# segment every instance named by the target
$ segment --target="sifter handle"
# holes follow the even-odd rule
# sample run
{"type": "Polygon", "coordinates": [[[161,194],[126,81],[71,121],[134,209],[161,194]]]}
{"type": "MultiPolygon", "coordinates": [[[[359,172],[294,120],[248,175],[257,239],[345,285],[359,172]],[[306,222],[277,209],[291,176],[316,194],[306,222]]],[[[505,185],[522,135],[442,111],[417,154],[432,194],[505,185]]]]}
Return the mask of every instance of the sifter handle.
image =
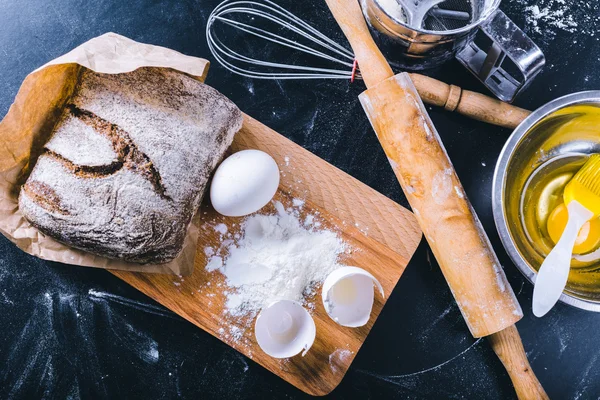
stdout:
{"type": "Polygon", "coordinates": [[[530,366],[518,330],[514,324],[505,329],[489,336],[488,338],[492,347],[507,371],[515,389],[518,399],[523,400],[545,400],[549,398],[530,366]]]}

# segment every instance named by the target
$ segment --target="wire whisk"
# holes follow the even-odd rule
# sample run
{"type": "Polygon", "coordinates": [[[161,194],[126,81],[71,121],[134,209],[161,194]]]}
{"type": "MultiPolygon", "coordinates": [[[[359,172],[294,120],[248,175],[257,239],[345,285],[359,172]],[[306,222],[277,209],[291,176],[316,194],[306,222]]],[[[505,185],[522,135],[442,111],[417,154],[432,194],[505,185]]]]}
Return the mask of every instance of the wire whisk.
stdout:
{"type": "MultiPolygon", "coordinates": [[[[226,69],[233,73],[246,77],[258,79],[344,79],[361,78],[352,51],[339,44],[300,18],[270,0],[225,0],[216,7],[210,15],[206,27],[206,35],[209,48],[215,59],[226,69]]],[[[461,113],[475,119],[502,126],[514,128],[528,115],[527,111],[460,88],[423,75],[411,73],[411,77],[424,102],[461,113]]],[[[467,12],[455,8],[450,16],[447,9],[432,9],[432,15],[464,21],[467,12]]],[[[447,0],[440,5],[451,5],[466,0],[447,0]]],[[[389,63],[398,70],[403,68],[399,65],[389,63]]]]}
{"type": "Polygon", "coordinates": [[[223,67],[232,72],[247,77],[261,79],[343,79],[360,78],[360,74],[356,69],[353,53],[287,10],[269,0],[253,1],[225,0],[215,8],[208,18],[206,29],[206,35],[209,48],[213,56],[223,67]],[[315,57],[316,64],[324,64],[320,66],[310,66],[259,59],[242,53],[234,48],[243,45],[249,37],[267,41],[278,46],[278,54],[286,54],[289,60],[295,60],[300,55],[315,57]],[[238,32],[248,35],[242,40],[235,42],[230,30],[226,36],[235,43],[227,44],[219,37],[217,30],[221,24],[238,32]],[[290,54],[290,50],[301,53],[290,54]]]}

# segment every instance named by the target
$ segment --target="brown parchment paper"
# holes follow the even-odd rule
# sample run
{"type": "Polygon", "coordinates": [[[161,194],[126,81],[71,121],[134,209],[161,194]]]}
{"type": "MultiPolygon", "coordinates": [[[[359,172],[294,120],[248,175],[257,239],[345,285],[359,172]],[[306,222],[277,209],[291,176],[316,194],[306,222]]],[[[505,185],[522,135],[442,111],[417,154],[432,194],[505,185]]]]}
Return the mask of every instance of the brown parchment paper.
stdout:
{"type": "Polygon", "coordinates": [[[18,193],[41,149],[46,142],[64,106],[77,84],[77,78],[82,67],[101,73],[125,73],[143,67],[171,68],[203,80],[209,64],[206,60],[181,54],[171,49],[140,43],[114,33],[107,33],[83,44],[66,54],[48,63],[27,76],[6,116],[0,123],[0,232],[24,251],[39,258],[73,265],[133,271],[187,275],[192,273],[199,232],[199,214],[195,215],[189,228],[181,255],[170,263],[155,265],[142,265],[98,256],[66,246],[45,235],[35,228],[23,217],[18,208],[18,193]]]}

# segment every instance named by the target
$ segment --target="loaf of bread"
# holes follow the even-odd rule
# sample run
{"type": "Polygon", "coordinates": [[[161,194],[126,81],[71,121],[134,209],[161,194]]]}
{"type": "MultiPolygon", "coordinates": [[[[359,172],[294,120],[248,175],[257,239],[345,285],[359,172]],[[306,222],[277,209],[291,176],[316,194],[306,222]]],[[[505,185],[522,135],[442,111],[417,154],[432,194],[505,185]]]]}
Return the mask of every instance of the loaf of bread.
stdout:
{"type": "Polygon", "coordinates": [[[55,127],[52,135],[22,188],[19,197],[19,208],[25,218],[42,232],[67,245],[102,256],[140,263],[165,263],[175,258],[181,252],[188,227],[205,191],[209,177],[231,143],[234,135],[241,128],[242,114],[234,104],[214,89],[184,74],[165,69],[140,69],[125,75],[98,74],[86,69],[81,75],[78,86],[55,127]]]}

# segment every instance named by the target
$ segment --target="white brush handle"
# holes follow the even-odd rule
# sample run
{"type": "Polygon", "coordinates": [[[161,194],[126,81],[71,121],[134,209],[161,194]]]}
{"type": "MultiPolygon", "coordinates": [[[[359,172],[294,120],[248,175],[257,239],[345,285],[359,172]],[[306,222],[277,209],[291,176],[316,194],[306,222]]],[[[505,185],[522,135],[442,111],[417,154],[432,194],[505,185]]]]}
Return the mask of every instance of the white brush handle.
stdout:
{"type": "Polygon", "coordinates": [[[533,312],[535,316],[540,317],[544,316],[556,303],[560,297],[566,285],[568,278],[572,256],[572,252],[579,232],[583,225],[595,215],[578,202],[574,200],[567,205],[568,213],[568,221],[564,231],[559,241],[544,261],[538,273],[535,283],[533,295],[533,312]]]}

